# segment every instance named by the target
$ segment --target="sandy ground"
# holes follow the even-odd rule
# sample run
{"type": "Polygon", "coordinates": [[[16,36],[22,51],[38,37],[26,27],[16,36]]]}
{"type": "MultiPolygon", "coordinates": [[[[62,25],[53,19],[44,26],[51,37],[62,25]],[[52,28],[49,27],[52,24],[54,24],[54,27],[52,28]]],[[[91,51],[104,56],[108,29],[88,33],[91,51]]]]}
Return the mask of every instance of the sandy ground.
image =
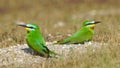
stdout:
{"type": "MultiPolygon", "coordinates": [[[[44,61],[47,59],[38,55],[34,55],[32,54],[32,50],[26,45],[28,44],[24,44],[22,45],[18,44],[17,46],[14,46],[0,49],[0,67],[12,65],[18,66],[22,65],[26,65],[36,63],[40,64],[44,62],[44,61]]],[[[76,50],[78,49],[81,53],[85,52],[87,47],[89,46],[98,47],[102,45],[103,45],[103,44],[95,42],[87,42],[84,44],[75,44],[61,45],[53,45],[55,46],[51,45],[54,43],[52,42],[47,42],[47,45],[49,49],[54,51],[58,53],[63,56],[67,56],[71,50],[76,50]]],[[[58,57],[59,59],[59,56],[58,57]]]]}

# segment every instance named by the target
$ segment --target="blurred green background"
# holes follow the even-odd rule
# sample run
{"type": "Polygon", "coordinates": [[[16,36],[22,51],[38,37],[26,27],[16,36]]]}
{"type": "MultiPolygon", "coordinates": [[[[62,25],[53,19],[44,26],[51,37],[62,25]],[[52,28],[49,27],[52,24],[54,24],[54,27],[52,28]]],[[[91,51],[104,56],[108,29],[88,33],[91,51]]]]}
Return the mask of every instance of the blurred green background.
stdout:
{"type": "Polygon", "coordinates": [[[48,41],[53,41],[62,39],[65,36],[67,36],[67,34],[71,34],[75,32],[81,27],[81,23],[85,20],[95,20],[103,22],[97,26],[95,29],[96,33],[94,39],[92,40],[100,42],[102,41],[109,42],[118,40],[119,38],[120,26],[119,28],[120,22],[120,0],[0,0],[0,43],[0,47],[4,47],[14,45],[18,43],[25,43],[25,39],[26,31],[22,28],[17,26],[16,23],[22,23],[20,22],[29,23],[35,23],[39,25],[41,29],[41,31],[47,42],[48,41]],[[57,37],[58,35],[62,35],[61,37],[57,37]]]}

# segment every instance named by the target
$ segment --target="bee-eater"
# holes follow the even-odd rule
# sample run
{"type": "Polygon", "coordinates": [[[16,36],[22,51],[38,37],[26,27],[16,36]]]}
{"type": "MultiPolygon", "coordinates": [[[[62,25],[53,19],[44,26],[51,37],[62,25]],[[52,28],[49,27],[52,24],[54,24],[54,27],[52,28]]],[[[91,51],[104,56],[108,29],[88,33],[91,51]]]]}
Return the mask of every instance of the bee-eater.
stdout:
{"type": "Polygon", "coordinates": [[[79,43],[83,44],[84,42],[92,40],[92,39],[94,35],[94,30],[95,24],[100,23],[99,21],[87,20],[88,21],[84,21],[80,30],[79,29],[76,33],[69,37],[63,40],[61,40],[54,44],[68,44],[66,43],[73,44],[79,44],[79,43]]]}
{"type": "Polygon", "coordinates": [[[34,51],[38,53],[42,56],[47,58],[55,56],[57,54],[54,52],[49,50],[46,45],[45,41],[41,33],[38,25],[34,24],[26,24],[20,23],[17,25],[21,26],[25,27],[25,28],[27,31],[26,40],[29,47],[34,51]]]}

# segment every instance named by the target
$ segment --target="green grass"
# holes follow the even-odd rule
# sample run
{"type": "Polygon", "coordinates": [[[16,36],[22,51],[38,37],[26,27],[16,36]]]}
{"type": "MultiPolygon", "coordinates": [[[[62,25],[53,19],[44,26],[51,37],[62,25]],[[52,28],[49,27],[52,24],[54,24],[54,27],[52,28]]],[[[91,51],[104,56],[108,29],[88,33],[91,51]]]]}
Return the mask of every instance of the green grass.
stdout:
{"type": "MultiPolygon", "coordinates": [[[[48,41],[53,41],[62,39],[62,37],[60,38],[55,37],[60,34],[64,36],[68,34],[72,34],[73,33],[81,27],[81,23],[85,20],[88,19],[92,19],[97,20],[102,22],[102,23],[97,25],[95,29],[95,35],[93,41],[99,42],[103,43],[104,42],[111,44],[108,46],[104,46],[100,49],[97,49],[96,52],[91,52],[93,51],[89,49],[87,53],[83,54],[79,53],[79,51],[73,51],[76,52],[68,56],[70,57],[65,57],[61,62],[59,58],[56,62],[50,63],[46,62],[44,63],[45,67],[46,68],[119,68],[120,66],[120,60],[119,62],[120,52],[119,46],[120,40],[120,13],[115,13],[118,11],[120,10],[119,8],[120,0],[114,0],[116,1],[110,0],[94,0],[90,1],[80,0],[67,0],[63,1],[57,0],[50,0],[52,1],[47,0],[41,1],[43,0],[34,0],[36,1],[28,0],[14,0],[10,1],[6,0],[1,0],[0,3],[0,48],[2,48],[18,44],[25,43],[25,39],[26,31],[22,28],[17,26],[16,23],[16,22],[35,23],[39,25],[41,29],[41,31],[47,42],[48,41]],[[65,26],[59,27],[55,27],[55,23],[56,24],[60,22],[62,22],[66,25],[65,26]],[[89,13],[93,11],[93,12],[96,11],[96,15],[91,15],[91,13],[89,13]],[[103,10],[105,11],[102,13],[109,13],[107,14],[101,14],[99,13],[103,10]],[[52,38],[48,36],[48,34],[52,34],[54,37],[52,38]],[[117,11],[112,13],[110,13],[110,10],[112,10],[117,11]]],[[[35,63],[35,67],[39,67],[39,65],[35,63]]],[[[28,67],[31,67],[31,65],[28,65],[28,67]]]]}

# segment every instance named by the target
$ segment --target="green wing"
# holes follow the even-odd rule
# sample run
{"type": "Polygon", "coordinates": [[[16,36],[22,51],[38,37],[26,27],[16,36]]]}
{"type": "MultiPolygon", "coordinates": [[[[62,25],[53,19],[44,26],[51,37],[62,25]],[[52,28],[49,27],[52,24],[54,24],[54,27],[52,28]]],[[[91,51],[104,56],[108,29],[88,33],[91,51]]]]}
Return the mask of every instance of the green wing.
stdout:
{"type": "Polygon", "coordinates": [[[39,40],[32,39],[28,38],[30,39],[27,39],[28,46],[32,49],[37,52],[41,55],[47,57],[49,56],[49,50],[45,45],[44,47],[44,43],[43,45],[39,40]]]}
{"type": "Polygon", "coordinates": [[[58,41],[58,44],[62,44],[71,43],[84,43],[86,41],[91,40],[94,34],[94,31],[89,28],[85,27],[82,27],[84,28],[80,28],[82,29],[76,32],[76,33],[64,40],[58,41]]]}
{"type": "Polygon", "coordinates": [[[42,42],[38,39],[35,39],[31,38],[33,39],[30,38],[28,39],[26,39],[29,47],[33,49],[33,50],[37,52],[41,55],[45,57],[53,57],[58,54],[53,51],[51,51],[47,48],[48,47],[41,43],[42,42]]]}

